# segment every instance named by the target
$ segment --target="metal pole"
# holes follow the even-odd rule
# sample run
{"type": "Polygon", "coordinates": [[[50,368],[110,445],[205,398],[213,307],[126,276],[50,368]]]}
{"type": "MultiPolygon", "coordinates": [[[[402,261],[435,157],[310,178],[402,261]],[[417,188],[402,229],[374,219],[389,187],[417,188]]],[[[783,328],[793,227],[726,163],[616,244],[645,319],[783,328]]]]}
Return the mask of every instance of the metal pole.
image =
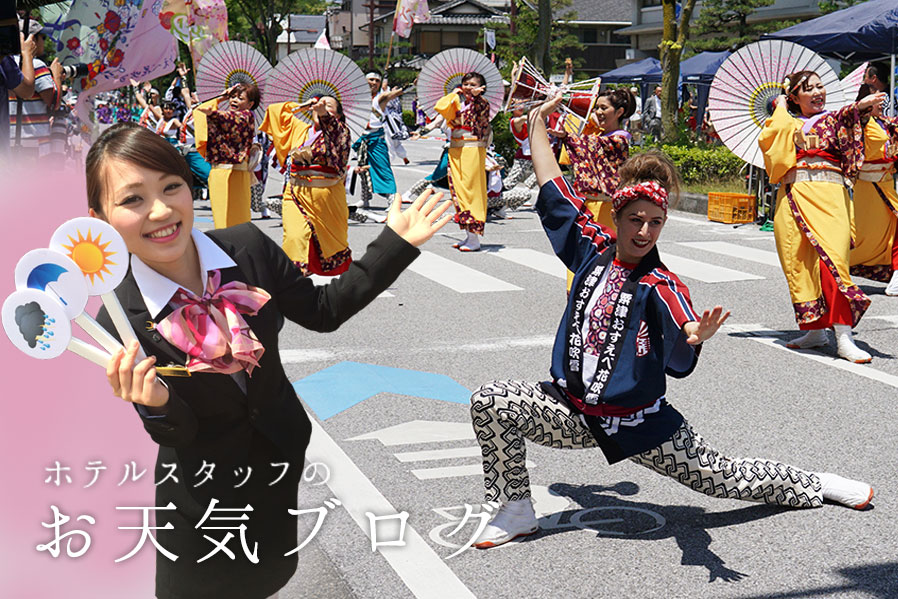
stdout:
{"type": "Polygon", "coordinates": [[[893,114],[890,116],[895,116],[898,112],[898,106],[895,106],[895,54],[896,53],[892,52],[892,67],[889,73],[889,79],[891,83],[890,89],[889,104],[892,108],[891,113],[893,114]]]}

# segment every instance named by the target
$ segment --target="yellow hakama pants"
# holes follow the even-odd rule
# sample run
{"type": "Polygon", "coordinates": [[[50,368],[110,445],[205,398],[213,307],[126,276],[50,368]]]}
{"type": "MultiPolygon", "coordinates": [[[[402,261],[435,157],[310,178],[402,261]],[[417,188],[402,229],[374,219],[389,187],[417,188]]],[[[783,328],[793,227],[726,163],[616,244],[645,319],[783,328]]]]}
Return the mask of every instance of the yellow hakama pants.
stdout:
{"type": "Polygon", "coordinates": [[[852,274],[886,282],[890,280],[892,272],[898,264],[898,252],[895,247],[898,230],[898,197],[893,176],[894,165],[882,164],[889,136],[872,117],[865,126],[865,160],[869,162],[861,168],[877,171],[875,177],[885,176],[876,183],[859,177],[854,187],[854,224],[856,232],[855,245],[851,252],[850,259],[852,274]]]}
{"type": "Polygon", "coordinates": [[[452,197],[456,207],[458,222],[461,229],[482,235],[486,221],[487,203],[487,178],[485,169],[486,147],[456,147],[449,149],[449,179],[452,197]]]}
{"type": "Polygon", "coordinates": [[[208,179],[209,193],[215,229],[225,228],[251,221],[250,205],[251,201],[251,184],[253,175],[250,171],[222,168],[212,165],[208,179]]]}
{"type": "Polygon", "coordinates": [[[282,215],[284,232],[283,237],[283,248],[288,257],[310,273],[328,276],[338,275],[347,269],[351,261],[351,254],[348,244],[348,207],[346,201],[345,188],[342,177],[339,182],[329,187],[311,187],[289,184],[283,198],[282,215]]]}

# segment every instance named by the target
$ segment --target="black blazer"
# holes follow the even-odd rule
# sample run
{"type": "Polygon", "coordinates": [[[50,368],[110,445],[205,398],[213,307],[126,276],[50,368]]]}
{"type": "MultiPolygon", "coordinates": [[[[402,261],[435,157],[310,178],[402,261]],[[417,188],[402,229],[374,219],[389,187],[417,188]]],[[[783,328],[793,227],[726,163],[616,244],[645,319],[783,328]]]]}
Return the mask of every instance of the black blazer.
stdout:
{"type": "MultiPolygon", "coordinates": [[[[246,224],[207,233],[238,265],[221,271],[221,284],[237,280],[265,289],[273,298],[254,316],[245,316],[246,321],[265,348],[260,364],[248,379],[245,394],[231,375],[195,372],[190,378],[170,377],[165,379],[171,391],[167,414],[162,417],[141,417],[145,429],[160,446],[158,463],[177,461],[185,473],[196,473],[204,460],[214,462],[220,467],[245,463],[254,431],[258,431],[274,444],[292,463],[302,465],[311,430],[310,422],[282,366],[278,346],[278,335],[285,317],[308,329],[323,332],[335,330],[389,286],[420,252],[387,227],[340,278],[324,286],[316,286],[302,274],[276,243],[252,224],[246,224]]],[[[156,355],[158,365],[186,364],[186,355],[163,339],[155,330],[130,269],[116,292],[147,355],[156,355]]],[[[116,331],[104,309],[96,319],[110,332],[116,331]]],[[[160,320],[172,311],[167,306],[156,318],[160,320]]],[[[208,493],[201,487],[194,492],[204,496],[208,493]]]]}

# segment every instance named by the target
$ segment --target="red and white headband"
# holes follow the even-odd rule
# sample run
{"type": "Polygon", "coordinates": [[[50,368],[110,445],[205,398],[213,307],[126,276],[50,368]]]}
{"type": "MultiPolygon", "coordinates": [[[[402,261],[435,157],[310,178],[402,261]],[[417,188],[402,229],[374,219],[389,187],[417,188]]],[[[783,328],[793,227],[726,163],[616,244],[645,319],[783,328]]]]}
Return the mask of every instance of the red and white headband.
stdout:
{"type": "Polygon", "coordinates": [[[612,197],[612,206],[614,211],[619,213],[622,208],[629,203],[636,200],[645,200],[653,203],[661,208],[666,214],[668,209],[668,191],[656,181],[647,181],[619,189],[612,197]]]}

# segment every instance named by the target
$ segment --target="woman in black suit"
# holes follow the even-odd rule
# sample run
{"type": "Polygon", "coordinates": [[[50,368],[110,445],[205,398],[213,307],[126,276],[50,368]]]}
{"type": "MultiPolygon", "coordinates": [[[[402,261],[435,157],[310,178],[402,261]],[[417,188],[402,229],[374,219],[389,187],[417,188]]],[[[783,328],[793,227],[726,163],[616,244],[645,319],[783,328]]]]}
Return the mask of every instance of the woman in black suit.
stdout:
{"type": "MultiPolygon", "coordinates": [[[[383,232],[341,278],[325,286],[314,286],[272,240],[250,223],[205,233],[194,230],[190,170],[177,151],[163,139],[140,127],[120,124],[104,132],[87,157],[87,181],[90,215],[108,221],[123,237],[132,256],[128,274],[116,292],[148,357],[139,361],[137,342],[116,353],[107,367],[107,377],[115,395],[134,404],[148,433],[159,445],[156,473],[156,537],[163,550],[157,551],[156,590],[157,598],[264,598],[276,593],[291,577],[297,566],[296,514],[297,490],[312,426],[283,369],[278,350],[278,334],[286,318],[314,331],[333,331],[387,288],[420,252],[416,249],[448,221],[442,217],[450,203],[423,195],[404,213],[395,201],[383,232]],[[165,376],[155,367],[166,365],[164,372],[190,371],[191,376],[165,376]],[[231,549],[233,557],[218,545],[231,549]]],[[[97,317],[108,330],[114,330],[105,311],[97,317]]]]}

